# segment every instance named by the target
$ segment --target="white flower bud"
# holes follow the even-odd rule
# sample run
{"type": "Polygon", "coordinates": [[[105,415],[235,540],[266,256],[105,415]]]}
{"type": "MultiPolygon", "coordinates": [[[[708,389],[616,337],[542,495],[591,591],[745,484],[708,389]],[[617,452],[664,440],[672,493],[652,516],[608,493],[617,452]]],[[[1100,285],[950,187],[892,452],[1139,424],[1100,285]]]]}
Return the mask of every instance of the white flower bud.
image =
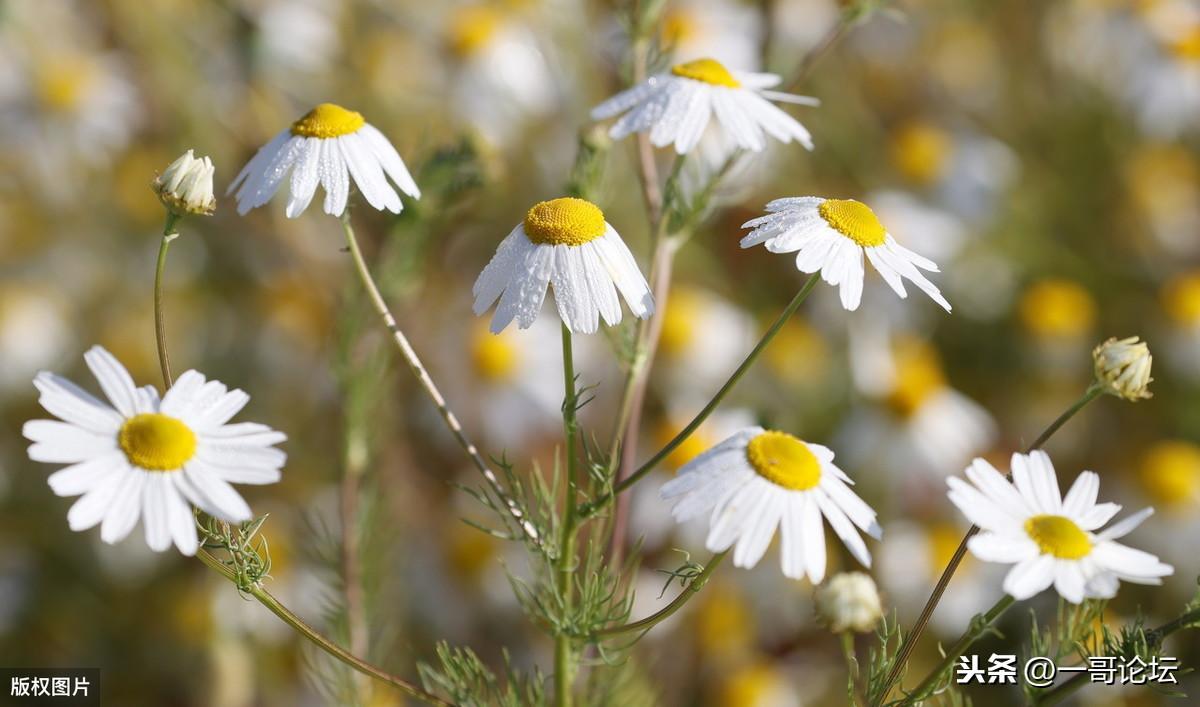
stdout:
{"type": "Polygon", "coordinates": [[[1094,349],[1093,353],[1096,381],[1106,387],[1106,392],[1131,401],[1152,397],[1147,388],[1152,379],[1151,374],[1152,357],[1146,344],[1135,336],[1119,340],[1112,337],[1094,349]]]}
{"type": "Polygon", "coordinates": [[[212,213],[215,208],[215,199],[213,189],[214,166],[208,157],[198,158],[189,150],[168,166],[164,172],[155,179],[153,186],[160,199],[167,208],[178,215],[193,214],[207,215],[212,213]]]}
{"type": "Polygon", "coordinates": [[[815,596],[817,613],[833,632],[840,633],[849,630],[860,632],[870,632],[882,617],[882,607],[880,597],[873,579],[868,574],[861,572],[838,573],[816,589],[815,596]]]}

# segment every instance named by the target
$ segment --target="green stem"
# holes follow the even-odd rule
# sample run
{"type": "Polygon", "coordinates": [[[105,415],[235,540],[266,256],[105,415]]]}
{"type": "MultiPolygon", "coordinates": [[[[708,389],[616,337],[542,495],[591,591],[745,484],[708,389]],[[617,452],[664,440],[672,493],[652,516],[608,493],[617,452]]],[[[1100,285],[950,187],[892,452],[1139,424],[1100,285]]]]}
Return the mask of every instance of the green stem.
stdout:
{"type": "Polygon", "coordinates": [[[476,447],[467,436],[456,416],[449,408],[443,396],[397,323],[373,278],[359,246],[347,210],[343,213],[341,220],[348,251],[351,255],[356,272],[373,306],[391,335],[400,353],[425,393],[433,403],[452,435],[471,460],[489,485],[492,493],[504,503],[517,528],[535,542],[539,542],[536,532],[516,503],[507,494],[502,485],[476,447]]]}
{"type": "MultiPolygon", "coordinates": [[[[453,707],[453,704],[425,691],[418,686],[373,665],[344,650],[323,636],[284,605],[267,590],[258,584],[252,584],[245,590],[253,597],[296,631],[326,653],[353,669],[365,675],[391,685],[408,695],[429,704],[453,707]]],[[[229,580],[237,582],[234,571],[202,547],[197,553],[197,558],[229,580]]]]}
{"type": "Polygon", "coordinates": [[[862,701],[858,686],[859,672],[858,662],[855,654],[854,633],[848,629],[839,633],[839,640],[847,669],[847,697],[851,704],[857,707],[862,701]]]}
{"type": "MultiPolygon", "coordinates": [[[[1146,633],[1148,647],[1152,649],[1157,648],[1170,635],[1185,628],[1194,627],[1200,624],[1200,607],[1185,613],[1178,617],[1146,633]]],[[[1036,705],[1055,705],[1068,697],[1087,683],[1088,672],[1076,672],[1072,677],[1060,684],[1036,697],[1034,701],[1036,705]]]]}
{"type": "Polygon", "coordinates": [[[165,269],[170,242],[179,236],[174,228],[180,217],[173,212],[168,211],[163,228],[157,260],[155,277],[153,302],[156,331],[156,341],[160,366],[165,387],[169,388],[173,382],[166,345],[165,321],[162,292],[165,269]]]}
{"type": "MultiPolygon", "coordinates": [[[[429,704],[453,707],[453,704],[423,690],[418,686],[364,661],[334,644],[297,616],[264,588],[256,583],[249,586],[246,591],[268,609],[304,637],[328,654],[363,674],[386,683],[413,697],[429,704]]],[[[165,321],[162,299],[162,284],[169,242],[179,235],[173,229],[179,217],[171,213],[167,218],[157,264],[154,295],[154,305],[156,324],[156,341],[165,390],[170,388],[172,381],[166,352],[165,321]]],[[[196,555],[202,562],[217,571],[228,580],[237,583],[238,579],[234,570],[203,548],[199,548],[196,555]]]]}
{"type": "Polygon", "coordinates": [[[936,688],[946,671],[952,669],[958,658],[977,640],[982,636],[1003,613],[1017,601],[1011,595],[1006,595],[982,616],[982,620],[975,620],[967,631],[949,650],[935,669],[931,671],[912,693],[906,696],[900,705],[906,705],[928,698],[936,688]]]}
{"type": "MultiPolygon", "coordinates": [[[[914,626],[903,642],[882,689],[876,699],[872,704],[876,707],[882,703],[898,680],[919,638],[928,624],[949,583],[965,556],[969,542],[980,530],[979,526],[972,525],[965,535],[948,564],[941,575],[914,626]]],[[[1087,405],[1103,393],[1103,386],[1093,383],[1078,400],[1067,409],[1046,428],[1027,449],[1027,453],[1040,448],[1070,419],[1087,405]]]]}
{"type": "MultiPolygon", "coordinates": [[[[564,616],[571,614],[573,601],[572,576],[574,570],[576,517],[577,466],[575,443],[577,432],[577,397],[573,359],[572,336],[569,328],[564,323],[561,327],[564,383],[565,392],[563,410],[564,441],[566,461],[566,495],[557,562],[557,591],[562,600],[564,616]]],[[[573,676],[572,644],[570,635],[560,626],[555,638],[555,672],[554,677],[556,704],[560,707],[570,707],[573,676]]]]}
{"type": "Polygon", "coordinates": [[[704,567],[668,605],[651,615],[639,620],[626,624],[601,629],[594,634],[598,637],[603,637],[617,635],[632,632],[647,631],[676,613],[680,609],[703,588],[710,576],[720,564],[727,554],[727,551],[715,554],[704,567]]]}
{"type": "Polygon", "coordinates": [[[746,373],[762,352],[804,301],[820,279],[818,274],[813,274],[738,367],[711,399],[689,424],[648,461],[626,478],[614,486],[613,491],[600,497],[585,505],[581,510],[581,517],[589,517],[612,500],[613,497],[628,489],[668,456],[681,444],[689,438],[712,413],[746,373]]]}

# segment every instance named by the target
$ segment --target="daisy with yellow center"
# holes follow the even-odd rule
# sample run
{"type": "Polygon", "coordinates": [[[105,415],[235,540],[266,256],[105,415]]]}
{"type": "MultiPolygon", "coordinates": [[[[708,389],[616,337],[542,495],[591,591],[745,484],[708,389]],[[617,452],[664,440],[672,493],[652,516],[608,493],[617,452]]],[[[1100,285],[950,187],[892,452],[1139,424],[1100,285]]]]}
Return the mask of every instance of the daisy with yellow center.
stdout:
{"type": "Polygon", "coordinates": [[[661,497],[674,503],[673,515],[679,523],[704,514],[711,514],[706,546],[712,552],[723,552],[733,548],[734,566],[751,568],[762,558],[778,526],[781,530],[782,573],[793,580],[807,576],[814,584],[821,582],[826,572],[826,552],[823,516],[859,563],[869,567],[872,560],[859,530],[877,539],[882,535],[873,510],[848,487],[854,483],[833,463],[834,453],[824,446],[803,441],[787,433],[750,426],[693,459],[681,469],[677,477],[662,486],[661,497]]]}
{"type": "Polygon", "coordinates": [[[763,244],[773,253],[796,253],[796,266],[803,273],[820,273],[826,283],[839,287],[842,305],[846,310],[855,311],[861,303],[864,274],[863,254],[892,289],[903,299],[907,294],[902,279],[909,280],[947,311],[952,309],[938,289],[917,268],[938,273],[937,264],[899,245],[868,206],[856,200],[815,197],[795,197],[774,200],[766,205],[767,215],[746,222],[743,227],[753,230],[740,241],[743,249],[763,244]]]}
{"type": "Polygon", "coordinates": [[[141,518],[148,546],[159,552],[173,544],[186,556],[196,553],[198,540],[191,504],[226,522],[245,522],[252,517],[251,510],[230,483],[265,484],[277,482],[287,455],[273,446],[287,439],[284,434],[257,423],[226,424],[250,399],[242,390],[231,390],[193,370],[183,373],[161,399],[153,387],[136,388],[127,370],[102,347],[93,347],[84,358],[110,403],[106,404],[54,373],[40,372],[34,380],[41,406],[60,420],[36,420],[25,423],[24,436],[33,442],[27,453],[35,461],[69,465],[47,478],[52,489],[58,496],[81,496],[67,512],[70,529],[80,532],[100,524],[102,541],[114,544],[127,536],[141,518]]]}
{"type": "Polygon", "coordinates": [[[278,134],[255,154],[229,186],[227,194],[236,192],[239,213],[243,214],[268,202],[290,175],[286,216],[296,218],[309,206],[319,184],[326,191],[323,208],[326,214],[340,216],[346,208],[351,180],[373,208],[399,214],[403,207],[400,197],[388,179],[404,194],[415,199],[420,197],[419,190],[403,161],[388,139],[359,113],[331,103],[324,103],[317,106],[278,134]]]}
{"type": "Polygon", "coordinates": [[[982,561],[1015,564],[1004,580],[1004,590],[1018,600],[1028,599],[1053,585],[1060,596],[1076,605],[1086,598],[1113,598],[1120,581],[1156,585],[1175,570],[1154,555],[1117,543],[1154,512],[1149,507],[1099,532],[1094,532],[1109,522],[1122,507],[1112,503],[1096,504],[1100,477],[1091,471],[1083,471],[1063,498],[1050,457],[1040,450],[1028,455],[1014,454],[1011,461],[1013,483],[983,459],[977,459],[965,471],[970,484],[956,477],[948,478],[950,499],[968,519],[983,530],[969,541],[969,550],[982,561]]]}
{"type": "Polygon", "coordinates": [[[559,315],[563,323],[574,333],[595,333],[602,318],[609,327],[621,322],[622,314],[618,293],[622,295],[635,317],[644,318],[653,314],[654,304],[649,287],[630,251],[596,205],[582,199],[566,197],[537,203],[501,243],[492,259],[480,274],[473,288],[475,315],[481,315],[499,300],[491,325],[491,332],[500,333],[515,319],[521,329],[528,329],[532,325],[541,309],[548,285],[552,286],[559,315]]]}
{"type": "Polygon", "coordinates": [[[728,141],[739,148],[758,152],[765,148],[768,135],[786,144],[794,140],[812,150],[811,134],[797,121],[768,100],[807,105],[818,105],[815,99],[767,90],[781,82],[780,77],[772,74],[731,71],[716,59],[702,58],[674,65],[666,72],[652,76],[642,83],[615,95],[593,109],[591,116],[595,121],[621,116],[609,131],[612,139],[620,139],[634,133],[648,132],[651,142],[660,148],[673,144],[677,154],[686,154],[696,147],[710,120],[715,119],[728,141]]]}

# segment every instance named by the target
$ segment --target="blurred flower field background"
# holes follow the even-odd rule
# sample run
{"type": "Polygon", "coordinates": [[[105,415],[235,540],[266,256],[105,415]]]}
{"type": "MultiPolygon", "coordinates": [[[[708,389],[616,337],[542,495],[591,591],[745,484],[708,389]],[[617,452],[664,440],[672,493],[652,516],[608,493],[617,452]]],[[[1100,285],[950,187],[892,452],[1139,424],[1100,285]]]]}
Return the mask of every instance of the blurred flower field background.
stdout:
{"type": "MultiPolygon", "coordinates": [[[[259,146],[319,102],[332,101],[360,111],[398,147],[423,192],[398,215],[351,207],[357,230],[394,312],[461,419],[486,454],[549,468],[562,441],[560,347],[553,314],[495,336],[471,313],[471,283],[530,204],[565,194],[580,148],[593,155],[598,204],[649,273],[649,240],[632,141],[611,142],[588,110],[629,83],[627,2],[588,0],[413,1],[409,0],[8,0],[0,4],[0,579],[0,666],[100,668],[108,705],[406,704],[396,691],[355,678],[214,572],[176,553],[153,554],[137,533],[113,547],[66,527],[68,503],[46,487],[48,468],[27,459],[21,424],[42,416],[31,380],[40,369],[87,381],[81,354],[94,343],[113,351],[141,385],[158,382],[151,292],[163,210],[150,184],[184,150],[212,156],[218,193],[214,216],[189,219],[172,247],[166,293],[172,360],[251,393],[246,416],[289,434],[282,482],[243,490],[270,537],[270,590],[337,641],[366,636],[362,653],[387,670],[413,678],[441,640],[473,648],[492,668],[548,666],[550,645],[526,622],[504,572],[523,572],[520,548],[470,527],[484,516],[457,484],[476,485],[474,472],[401,362],[356,286],[337,221],[314,208],[291,220],[277,203],[241,218],[224,190],[259,146]],[[347,626],[340,549],[348,534],[358,539],[365,631],[347,626]],[[354,528],[342,527],[346,470],[361,484],[354,528]]],[[[969,524],[946,498],[946,481],[980,455],[1002,468],[1091,383],[1093,347],[1110,337],[1141,336],[1155,353],[1153,398],[1133,403],[1103,396],[1048,443],[1065,486],[1083,468],[1100,473],[1103,499],[1158,511],[1130,540],[1176,567],[1162,589],[1124,585],[1103,618],[1113,631],[1143,612],[1150,627],[1173,618],[1196,593],[1200,531],[1200,3],[1187,0],[915,0],[840,4],[832,0],[668,0],[655,33],[658,66],[708,56],[738,69],[770,71],[821,105],[786,107],[813,133],[814,151],[791,143],[737,158],[713,193],[707,216],[678,256],[645,408],[638,458],[651,456],[699,410],[804,281],[790,260],[738,248],[742,225],[774,198],[812,193],[867,202],[897,238],[942,267],[932,278],[955,308],[950,315],[919,293],[902,301],[869,273],[860,309],[843,313],[835,288],[819,286],[717,413],[631,493],[628,543],[643,537],[634,617],[662,608],[668,572],[704,549],[703,528],[676,526],[657,490],[689,458],[751,423],[788,430],[830,446],[884,526],[884,542],[870,544],[884,609],[909,627],[969,524]]],[[[699,597],[644,638],[611,686],[618,704],[751,706],[846,704],[845,671],[839,641],[816,617],[811,583],[783,578],[773,551],[753,571],[722,566],[699,597]]],[[[636,320],[574,341],[581,385],[597,385],[580,417],[586,433],[607,441],[623,380],[618,353],[636,320]]],[[[1002,595],[1003,568],[967,557],[929,629],[947,644],[1002,595]]],[[[1043,628],[1054,620],[1057,598],[1051,591],[1019,606],[972,652],[1028,654],[1032,608],[1043,628]]],[[[1078,705],[1172,704],[1150,688],[1089,686],[1078,705]]],[[[1182,631],[1166,647],[1186,668],[1200,659],[1200,638],[1182,631]]],[[[987,686],[967,691],[978,705],[1013,703],[1019,690],[987,686]]],[[[919,644],[907,685],[939,661],[934,640],[919,644]]],[[[837,543],[830,543],[830,572],[861,569],[837,543]]],[[[1196,677],[1180,675],[1182,691],[1200,693],[1196,677]]]]}

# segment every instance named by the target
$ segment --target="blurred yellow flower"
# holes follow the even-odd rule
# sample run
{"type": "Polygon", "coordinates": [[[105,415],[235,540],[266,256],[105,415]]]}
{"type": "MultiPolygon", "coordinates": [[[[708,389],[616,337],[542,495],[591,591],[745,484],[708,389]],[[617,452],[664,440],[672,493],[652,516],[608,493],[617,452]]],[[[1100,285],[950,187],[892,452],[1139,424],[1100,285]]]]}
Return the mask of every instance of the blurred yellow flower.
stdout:
{"type": "Polygon", "coordinates": [[[885,399],[889,408],[902,417],[911,417],[934,394],[946,387],[946,382],[936,350],[927,342],[917,338],[905,336],[897,338],[894,344],[894,354],[895,376],[892,389],[885,399]]]}
{"type": "Polygon", "coordinates": [[[704,655],[719,658],[729,658],[743,653],[752,646],[756,633],[755,620],[751,609],[737,587],[725,581],[710,581],[699,598],[699,605],[695,622],[697,646],[704,655]]]}
{"type": "MultiPolygon", "coordinates": [[[[677,470],[715,444],[716,442],[706,430],[705,425],[701,425],[698,429],[668,455],[665,462],[673,470],[677,470]]],[[[682,430],[686,423],[679,424],[671,420],[664,420],[658,424],[655,433],[655,440],[660,447],[664,447],[682,430]]]]}
{"type": "Polygon", "coordinates": [[[34,84],[33,89],[42,108],[51,112],[70,113],[80,108],[97,76],[95,68],[85,57],[76,55],[56,55],[47,61],[37,64],[33,73],[34,84]]]}
{"type": "Polygon", "coordinates": [[[1024,292],[1019,304],[1019,319],[1027,331],[1036,336],[1050,338],[1067,338],[1085,335],[1092,329],[1096,316],[1096,306],[1090,293],[1082,286],[1074,281],[1063,279],[1046,279],[1032,285],[1024,292]]]}
{"type": "Polygon", "coordinates": [[[1200,271],[1190,271],[1174,278],[1165,285],[1161,294],[1161,300],[1164,308],[1169,317],[1178,325],[1190,327],[1200,324],[1200,271]]]}
{"type": "Polygon", "coordinates": [[[946,131],[931,123],[923,121],[912,121],[902,126],[892,135],[889,147],[889,155],[892,163],[901,175],[918,184],[927,185],[936,181],[944,175],[954,150],[954,143],[952,138],[946,131]]]}
{"type": "Polygon", "coordinates": [[[475,55],[485,47],[497,33],[503,21],[503,16],[497,8],[479,4],[457,8],[450,14],[446,30],[446,44],[450,51],[459,58],[465,58],[475,55]]]}
{"type": "Polygon", "coordinates": [[[515,340],[516,334],[510,329],[497,334],[491,334],[485,322],[475,322],[470,341],[471,362],[476,375],[489,382],[496,383],[511,381],[521,364],[521,352],[515,340]]]}
{"type": "Polygon", "coordinates": [[[754,660],[724,676],[716,693],[712,704],[716,707],[783,707],[800,704],[788,681],[775,666],[762,660],[754,660]]]}
{"type": "Polygon", "coordinates": [[[778,333],[772,346],[768,347],[764,353],[764,361],[771,370],[773,374],[795,384],[804,383],[813,383],[823,379],[829,363],[829,347],[823,335],[802,318],[793,317],[778,333]]]}
{"type": "Polygon", "coordinates": [[[1187,507],[1193,507],[1200,499],[1200,445],[1184,440],[1163,440],[1152,445],[1144,454],[1139,468],[1138,479],[1143,490],[1156,506],[1177,510],[1187,507]]]}

